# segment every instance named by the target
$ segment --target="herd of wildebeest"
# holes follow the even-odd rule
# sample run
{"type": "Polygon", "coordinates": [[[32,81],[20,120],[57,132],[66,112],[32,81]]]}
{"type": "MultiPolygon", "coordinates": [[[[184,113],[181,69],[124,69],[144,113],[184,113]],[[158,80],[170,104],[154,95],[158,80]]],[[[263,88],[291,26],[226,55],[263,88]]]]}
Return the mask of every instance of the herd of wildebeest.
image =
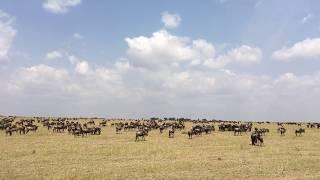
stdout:
{"type": "MultiPolygon", "coordinates": [[[[166,118],[162,119],[158,118],[142,119],[115,119],[87,118],[83,120],[85,118],[53,118],[39,117],[25,118],[13,116],[0,117],[0,130],[5,132],[5,136],[11,136],[15,133],[21,135],[27,134],[31,132],[36,132],[41,126],[49,131],[56,133],[62,133],[67,132],[67,134],[77,137],[84,137],[90,135],[100,135],[103,127],[110,126],[114,128],[116,134],[121,134],[122,132],[135,131],[135,141],[145,140],[146,137],[150,131],[157,130],[161,135],[167,129],[169,139],[174,137],[177,131],[187,135],[185,136],[190,139],[201,136],[204,134],[210,134],[216,130],[214,126],[217,126],[219,132],[232,131],[234,136],[242,135],[244,133],[251,133],[250,139],[252,145],[263,145],[264,143],[263,138],[267,132],[268,134],[270,129],[264,128],[258,128],[254,127],[252,122],[229,121],[219,120],[208,120],[204,119],[200,120],[194,120],[183,118],[166,118]],[[185,122],[192,122],[193,126],[189,130],[185,130],[185,122]]],[[[302,127],[302,123],[293,122],[277,122],[278,127],[277,131],[280,136],[284,136],[287,130],[284,126],[289,125],[295,125],[299,127],[294,132],[296,136],[300,136],[306,131],[302,127]]],[[[303,123],[308,128],[316,128],[320,129],[320,123],[303,123]]],[[[267,123],[271,122],[256,122],[259,124],[267,123]]]]}

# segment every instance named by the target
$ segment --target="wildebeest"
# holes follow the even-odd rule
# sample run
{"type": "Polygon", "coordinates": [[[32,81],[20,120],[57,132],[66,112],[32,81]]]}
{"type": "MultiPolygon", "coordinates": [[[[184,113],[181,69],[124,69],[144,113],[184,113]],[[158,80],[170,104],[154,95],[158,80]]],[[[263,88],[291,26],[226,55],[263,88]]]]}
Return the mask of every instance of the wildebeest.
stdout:
{"type": "Polygon", "coordinates": [[[25,126],[22,126],[18,127],[19,134],[26,134],[26,127],[25,126]]]}
{"type": "Polygon", "coordinates": [[[285,135],[286,129],[283,127],[279,128],[278,127],[278,132],[280,132],[280,135],[283,136],[285,135]]]}
{"type": "Polygon", "coordinates": [[[64,130],[66,127],[62,125],[58,125],[53,127],[53,132],[60,132],[58,133],[64,132],[64,130]]]}
{"type": "Polygon", "coordinates": [[[265,135],[265,133],[269,133],[269,129],[265,128],[261,128],[260,131],[262,134],[263,135],[265,135]]]}
{"type": "Polygon", "coordinates": [[[205,128],[203,126],[197,125],[193,127],[192,126],[192,131],[194,135],[199,135],[197,136],[202,135],[202,132],[206,131],[204,130],[205,128]]]}
{"type": "Polygon", "coordinates": [[[116,126],[116,134],[119,134],[121,132],[122,128],[121,126],[116,126]]]}
{"type": "Polygon", "coordinates": [[[203,131],[207,134],[209,134],[213,131],[215,131],[214,125],[207,125],[203,127],[203,131]]]}
{"type": "Polygon", "coordinates": [[[30,126],[26,126],[26,135],[29,131],[33,131],[33,132],[37,131],[38,127],[37,125],[28,125],[30,126]]]}
{"type": "Polygon", "coordinates": [[[91,120],[86,123],[90,125],[95,125],[95,121],[93,120],[91,120]]]}
{"type": "Polygon", "coordinates": [[[195,132],[191,129],[192,130],[188,131],[188,135],[189,139],[192,139],[192,137],[194,133],[195,132]]]}
{"type": "Polygon", "coordinates": [[[11,136],[13,131],[14,131],[14,129],[10,127],[7,127],[5,130],[6,135],[7,135],[11,136]]]}
{"type": "Polygon", "coordinates": [[[234,130],[234,136],[237,135],[241,135],[242,134],[242,130],[238,127],[237,126],[234,130]]]}
{"type": "Polygon", "coordinates": [[[93,127],[92,130],[92,135],[100,135],[101,133],[101,128],[99,127],[93,127]]]}
{"type": "Polygon", "coordinates": [[[169,138],[174,138],[174,136],[175,130],[173,129],[171,130],[169,130],[169,138]]]}
{"type": "Polygon", "coordinates": [[[103,121],[99,123],[99,126],[103,126],[104,128],[107,124],[107,121],[103,120],[103,121]]]}
{"type": "Polygon", "coordinates": [[[80,136],[80,134],[83,138],[84,134],[83,131],[81,127],[80,127],[76,129],[71,133],[75,136],[80,136]]]}
{"type": "Polygon", "coordinates": [[[164,127],[162,124],[159,128],[161,135],[163,133],[164,127]]]}
{"type": "Polygon", "coordinates": [[[302,133],[305,133],[305,129],[301,128],[300,129],[296,129],[295,131],[296,137],[299,133],[299,137],[300,135],[301,137],[302,133]]]}
{"type": "Polygon", "coordinates": [[[252,133],[251,136],[251,144],[254,145],[260,145],[260,146],[264,144],[263,138],[260,132],[256,131],[252,133]]]}
{"type": "Polygon", "coordinates": [[[138,130],[136,133],[136,137],[135,141],[138,141],[139,139],[142,140],[140,139],[145,140],[145,136],[148,136],[148,131],[146,131],[142,129],[143,130],[138,130]]]}

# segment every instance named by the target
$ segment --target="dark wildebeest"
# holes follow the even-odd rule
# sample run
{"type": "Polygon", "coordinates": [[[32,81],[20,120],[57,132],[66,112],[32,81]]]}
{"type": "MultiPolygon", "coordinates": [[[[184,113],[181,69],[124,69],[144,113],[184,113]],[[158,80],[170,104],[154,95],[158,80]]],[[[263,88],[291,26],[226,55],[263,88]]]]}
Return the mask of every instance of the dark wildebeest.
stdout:
{"type": "Polygon", "coordinates": [[[22,126],[18,128],[19,134],[25,134],[26,132],[26,128],[23,126],[22,126]]]}
{"type": "Polygon", "coordinates": [[[159,128],[161,135],[163,133],[164,127],[162,124],[159,128]]]}
{"type": "Polygon", "coordinates": [[[203,129],[206,134],[210,134],[211,132],[215,130],[214,127],[214,125],[210,126],[212,125],[206,125],[203,129]]]}
{"type": "Polygon", "coordinates": [[[281,136],[284,136],[286,131],[287,130],[283,127],[279,128],[278,131],[279,131],[281,136]]]}
{"type": "Polygon", "coordinates": [[[100,135],[101,133],[101,128],[99,127],[94,127],[93,130],[92,134],[95,135],[100,135]]]}
{"type": "Polygon", "coordinates": [[[192,136],[196,133],[191,129],[192,130],[188,131],[188,135],[189,139],[192,139],[192,136]]]}
{"type": "Polygon", "coordinates": [[[140,130],[136,132],[136,137],[135,141],[138,141],[139,139],[142,140],[140,139],[145,140],[145,136],[148,136],[148,131],[142,130],[140,130]]]}
{"type": "Polygon", "coordinates": [[[103,126],[104,128],[107,124],[107,121],[103,120],[103,121],[99,123],[99,126],[103,126]]]}
{"type": "Polygon", "coordinates": [[[234,136],[237,135],[242,135],[242,131],[241,128],[237,127],[234,129],[234,136]]]}
{"type": "Polygon", "coordinates": [[[192,131],[193,135],[199,135],[197,136],[202,135],[202,133],[204,129],[202,126],[198,125],[197,125],[193,127],[192,126],[192,131]]]}
{"type": "Polygon", "coordinates": [[[7,127],[5,130],[6,135],[12,136],[12,132],[13,132],[11,127],[7,127]]]}
{"type": "Polygon", "coordinates": [[[83,138],[84,136],[84,132],[80,126],[79,128],[77,128],[73,131],[73,135],[76,136],[80,136],[80,134],[83,138]]]}
{"type": "Polygon", "coordinates": [[[90,128],[84,127],[81,131],[82,135],[86,135],[87,137],[87,135],[92,133],[93,132],[92,128],[90,128]]]}
{"type": "Polygon", "coordinates": [[[116,126],[116,134],[119,134],[121,132],[122,128],[121,126],[116,126]]]}
{"type": "Polygon", "coordinates": [[[299,137],[300,135],[301,137],[302,133],[305,133],[305,129],[301,128],[300,129],[296,129],[295,131],[296,137],[299,133],[299,137]]]}
{"type": "Polygon", "coordinates": [[[26,126],[26,135],[29,131],[33,131],[33,132],[37,131],[38,127],[39,126],[33,125],[28,125],[30,126],[26,126]]]}
{"type": "Polygon", "coordinates": [[[259,145],[260,143],[260,146],[264,144],[263,139],[261,133],[260,133],[257,131],[256,131],[252,133],[251,136],[251,141],[252,145],[259,145]]]}
{"type": "Polygon", "coordinates": [[[174,136],[175,130],[173,129],[171,130],[169,130],[169,138],[174,138],[174,136]]]}
{"type": "Polygon", "coordinates": [[[89,120],[91,121],[87,122],[88,125],[95,125],[95,122],[93,120],[89,120]]]}
{"type": "Polygon", "coordinates": [[[269,129],[265,128],[263,128],[261,129],[258,130],[263,134],[261,135],[265,135],[266,132],[269,133],[269,129]]]}
{"type": "Polygon", "coordinates": [[[59,133],[64,132],[65,127],[62,125],[58,125],[53,127],[53,132],[55,132],[59,133]]]}

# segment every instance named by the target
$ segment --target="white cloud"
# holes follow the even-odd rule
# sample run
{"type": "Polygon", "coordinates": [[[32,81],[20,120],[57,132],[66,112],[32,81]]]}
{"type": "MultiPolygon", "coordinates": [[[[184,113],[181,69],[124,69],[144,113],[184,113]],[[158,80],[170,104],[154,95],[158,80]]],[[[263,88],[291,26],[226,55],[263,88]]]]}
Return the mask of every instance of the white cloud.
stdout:
{"type": "Polygon", "coordinates": [[[13,26],[14,20],[14,18],[13,18],[1,10],[0,11],[0,63],[3,62],[5,62],[9,60],[8,54],[16,35],[17,31],[13,26]]]}
{"type": "Polygon", "coordinates": [[[42,4],[43,8],[49,12],[59,14],[63,14],[68,12],[70,7],[74,7],[81,4],[81,0],[47,0],[42,4]]]}
{"type": "Polygon", "coordinates": [[[78,33],[74,33],[73,36],[75,39],[82,39],[84,37],[82,35],[78,33]]]}
{"type": "Polygon", "coordinates": [[[127,38],[125,39],[128,44],[129,48],[127,52],[128,57],[133,65],[140,67],[154,68],[158,68],[161,66],[169,66],[176,62],[177,63],[189,60],[195,55],[191,47],[187,46],[188,41],[187,39],[171,35],[171,34],[164,30],[162,30],[157,32],[153,33],[152,37],[145,37],[143,36],[131,38],[127,38]]]}
{"type": "Polygon", "coordinates": [[[19,68],[17,72],[16,72],[8,85],[8,90],[16,95],[20,93],[24,94],[33,95],[49,95],[53,93],[60,93],[61,88],[68,84],[68,71],[62,68],[58,69],[42,64],[29,67],[25,67],[19,68]]]}
{"type": "Polygon", "coordinates": [[[191,66],[201,66],[213,68],[222,68],[228,64],[235,62],[243,64],[254,64],[259,63],[262,56],[262,52],[259,48],[255,48],[245,45],[243,45],[230,51],[225,54],[217,54],[214,45],[202,39],[194,40],[189,40],[191,38],[175,36],[164,30],[159,30],[161,31],[154,32],[151,37],[147,37],[143,36],[125,39],[128,44],[129,48],[127,52],[128,58],[133,66],[151,69],[175,67],[188,63],[191,66]]]}
{"type": "MultiPolygon", "coordinates": [[[[54,104],[67,99],[74,98],[74,103],[85,103],[84,106],[88,105],[91,101],[95,103],[104,99],[120,98],[125,96],[128,94],[127,90],[122,82],[123,75],[127,72],[130,67],[128,62],[117,61],[117,62],[109,67],[91,67],[87,61],[80,60],[74,56],[71,56],[71,59],[76,59],[74,63],[74,67],[68,69],[55,67],[42,64],[26,67],[19,68],[10,79],[7,85],[8,93],[14,95],[15,97],[19,95],[26,98],[32,98],[35,103],[37,98],[42,99],[40,104],[49,104],[54,103],[54,104]],[[49,103],[44,102],[45,98],[49,103]]],[[[36,103],[32,104],[36,107],[36,103]]]]}
{"type": "Polygon", "coordinates": [[[79,73],[80,74],[85,74],[89,73],[89,69],[90,69],[88,62],[84,61],[80,61],[76,63],[75,68],[75,72],[79,73]]]}
{"type": "Polygon", "coordinates": [[[291,47],[283,47],[282,49],[275,51],[272,55],[273,58],[279,60],[288,61],[296,59],[309,59],[320,58],[320,38],[309,39],[309,38],[302,41],[296,43],[291,47]]]}
{"type": "Polygon", "coordinates": [[[181,21],[181,17],[177,14],[171,14],[167,12],[163,12],[165,13],[162,13],[162,22],[163,22],[165,27],[168,28],[174,28],[178,27],[181,21]]]}
{"type": "Polygon", "coordinates": [[[58,59],[63,57],[63,53],[59,51],[55,50],[55,51],[48,52],[46,55],[46,59],[51,60],[58,59]]]}
{"type": "Polygon", "coordinates": [[[309,14],[308,14],[304,17],[301,19],[301,23],[303,23],[303,24],[309,21],[313,16],[310,12],[309,14]]]}
{"type": "Polygon", "coordinates": [[[217,57],[213,59],[207,59],[204,63],[205,66],[215,69],[222,68],[229,64],[234,62],[246,65],[257,64],[259,63],[262,57],[262,52],[259,48],[255,48],[245,45],[240,46],[229,51],[225,54],[220,55],[217,57]]]}
{"type": "Polygon", "coordinates": [[[80,59],[77,57],[73,55],[69,55],[68,57],[69,61],[73,66],[74,64],[74,71],[79,74],[83,75],[87,75],[89,74],[91,69],[90,68],[89,63],[85,60],[80,59]]]}
{"type": "Polygon", "coordinates": [[[40,64],[38,65],[25,68],[21,68],[21,72],[19,72],[22,76],[24,81],[38,83],[46,82],[47,80],[51,80],[55,81],[65,79],[67,76],[67,71],[64,69],[56,69],[52,67],[42,64],[40,64]]]}
{"type": "Polygon", "coordinates": [[[239,47],[232,50],[227,54],[228,58],[237,62],[239,62],[245,64],[255,64],[259,63],[262,57],[262,51],[258,48],[253,48],[249,46],[245,45],[243,45],[239,47]]]}

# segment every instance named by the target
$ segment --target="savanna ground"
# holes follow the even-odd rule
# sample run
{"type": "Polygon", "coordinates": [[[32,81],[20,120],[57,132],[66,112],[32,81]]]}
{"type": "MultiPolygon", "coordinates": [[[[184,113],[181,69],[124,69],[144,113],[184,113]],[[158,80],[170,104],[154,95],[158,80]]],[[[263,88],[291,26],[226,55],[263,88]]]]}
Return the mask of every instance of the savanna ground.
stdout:
{"type": "MultiPolygon", "coordinates": [[[[250,133],[239,136],[233,136],[233,132],[215,132],[209,135],[205,135],[188,139],[186,134],[177,131],[174,138],[168,138],[168,129],[161,134],[156,130],[151,131],[145,141],[135,142],[135,131],[116,134],[109,121],[107,127],[102,128],[102,135],[83,137],[75,137],[66,133],[54,133],[40,126],[37,132],[24,135],[5,136],[4,132],[0,130],[0,179],[320,179],[320,129],[311,129],[306,128],[306,133],[301,137],[295,137],[294,130],[299,127],[295,125],[286,125],[287,132],[284,138],[277,134],[277,124],[254,124],[254,127],[269,128],[270,132],[264,137],[265,145],[261,147],[250,145],[250,133]]],[[[187,123],[186,131],[190,129],[193,123],[187,123]]]]}

